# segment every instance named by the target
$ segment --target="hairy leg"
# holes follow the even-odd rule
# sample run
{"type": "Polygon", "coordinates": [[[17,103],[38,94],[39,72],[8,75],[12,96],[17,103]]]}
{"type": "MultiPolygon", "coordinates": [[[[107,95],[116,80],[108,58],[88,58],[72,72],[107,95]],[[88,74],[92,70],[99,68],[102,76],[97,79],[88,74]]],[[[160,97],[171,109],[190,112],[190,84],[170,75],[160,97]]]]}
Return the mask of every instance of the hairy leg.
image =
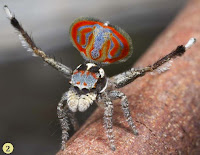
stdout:
{"type": "Polygon", "coordinates": [[[110,147],[113,151],[116,149],[114,142],[113,127],[112,119],[113,115],[113,104],[108,96],[106,92],[103,92],[101,95],[101,99],[100,99],[97,101],[101,102],[99,101],[104,102],[104,128],[105,128],[108,139],[109,139],[110,147]]]}
{"type": "MultiPolygon", "coordinates": [[[[165,67],[164,64],[168,63],[170,60],[176,58],[178,56],[182,56],[185,52],[188,49],[194,44],[196,40],[195,38],[191,38],[185,46],[183,45],[178,46],[176,49],[167,55],[163,57],[157,61],[153,64],[146,67],[140,69],[132,68],[131,69],[127,71],[117,75],[111,78],[111,82],[112,82],[115,88],[120,88],[130,83],[136,79],[137,78],[143,76],[148,72],[152,72],[159,68],[160,67],[165,67]]],[[[163,69],[164,71],[168,69],[168,67],[166,68],[161,69],[161,73],[163,69]]]]}
{"type": "Polygon", "coordinates": [[[67,99],[67,91],[62,97],[59,103],[58,102],[57,110],[57,114],[61,125],[62,133],[62,145],[61,149],[64,150],[66,146],[65,145],[66,141],[67,141],[69,136],[68,132],[70,128],[69,127],[69,118],[75,130],[77,130],[79,127],[78,123],[75,117],[75,114],[68,109],[68,106],[63,104],[63,103],[67,101],[68,97],[67,99]]]}
{"type": "Polygon", "coordinates": [[[52,58],[48,57],[43,51],[36,46],[34,42],[28,34],[19,23],[17,19],[16,19],[14,15],[9,9],[7,6],[4,6],[4,9],[7,15],[10,20],[11,24],[19,33],[19,38],[22,44],[22,46],[26,48],[28,50],[26,51],[33,52],[31,53],[35,56],[38,56],[42,58],[45,62],[57,70],[63,73],[65,77],[70,78],[72,73],[72,70],[68,67],[64,65],[59,62],[57,62],[52,58]]]}
{"type": "Polygon", "coordinates": [[[62,140],[61,145],[62,143],[61,149],[64,150],[66,146],[65,147],[65,142],[67,141],[69,136],[68,132],[69,128],[68,118],[65,111],[63,107],[64,106],[63,104],[67,99],[67,93],[65,93],[62,97],[59,103],[58,102],[57,110],[57,114],[61,125],[62,133],[62,140]]]}
{"type": "Polygon", "coordinates": [[[135,135],[138,135],[138,132],[131,116],[129,106],[128,100],[125,94],[119,91],[115,90],[115,91],[108,92],[110,93],[108,94],[110,98],[114,100],[115,99],[121,98],[119,99],[121,99],[121,103],[125,118],[132,130],[135,135]]]}
{"type": "Polygon", "coordinates": [[[67,106],[66,105],[64,109],[66,113],[66,114],[69,118],[71,123],[72,124],[75,131],[77,131],[79,128],[79,124],[76,117],[75,116],[75,112],[73,112],[67,108],[69,107],[67,106]]]}

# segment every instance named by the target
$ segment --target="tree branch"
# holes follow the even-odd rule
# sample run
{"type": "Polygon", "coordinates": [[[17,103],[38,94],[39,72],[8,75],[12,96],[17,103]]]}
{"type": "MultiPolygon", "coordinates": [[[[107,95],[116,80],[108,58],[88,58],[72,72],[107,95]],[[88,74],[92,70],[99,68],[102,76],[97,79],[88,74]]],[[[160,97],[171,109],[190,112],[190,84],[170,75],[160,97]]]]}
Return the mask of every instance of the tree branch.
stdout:
{"type": "Polygon", "coordinates": [[[115,137],[116,151],[112,151],[109,146],[105,131],[103,127],[103,109],[99,108],[95,111],[85,124],[66,144],[68,146],[66,150],[58,152],[58,155],[69,154],[146,154],[178,154],[182,153],[187,154],[196,154],[200,153],[200,100],[200,47],[200,0],[191,0],[187,6],[161,36],[157,40],[143,57],[139,60],[135,66],[146,66],[156,61],[157,59],[173,50],[178,45],[186,43],[189,38],[193,37],[197,37],[197,43],[180,58],[174,60],[173,64],[170,70],[162,74],[150,75],[146,75],[138,79],[122,89],[121,89],[128,97],[132,116],[136,123],[139,132],[139,136],[135,136],[132,132],[124,118],[119,101],[114,103],[114,133],[115,137]]]}

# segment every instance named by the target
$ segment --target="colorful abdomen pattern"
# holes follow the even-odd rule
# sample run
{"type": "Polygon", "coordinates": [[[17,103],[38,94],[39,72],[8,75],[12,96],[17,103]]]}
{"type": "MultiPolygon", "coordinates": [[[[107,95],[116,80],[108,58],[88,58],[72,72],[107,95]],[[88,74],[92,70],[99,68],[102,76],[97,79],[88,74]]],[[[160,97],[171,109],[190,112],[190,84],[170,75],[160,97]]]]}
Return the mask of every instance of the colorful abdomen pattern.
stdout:
{"type": "Polygon", "coordinates": [[[97,19],[85,17],[80,17],[75,20],[72,24],[70,28],[70,36],[73,44],[78,50],[86,60],[99,64],[99,63],[104,64],[108,64],[116,62],[121,62],[125,61],[129,58],[132,53],[132,41],[128,34],[125,31],[118,27],[109,25],[100,21],[97,19]]]}

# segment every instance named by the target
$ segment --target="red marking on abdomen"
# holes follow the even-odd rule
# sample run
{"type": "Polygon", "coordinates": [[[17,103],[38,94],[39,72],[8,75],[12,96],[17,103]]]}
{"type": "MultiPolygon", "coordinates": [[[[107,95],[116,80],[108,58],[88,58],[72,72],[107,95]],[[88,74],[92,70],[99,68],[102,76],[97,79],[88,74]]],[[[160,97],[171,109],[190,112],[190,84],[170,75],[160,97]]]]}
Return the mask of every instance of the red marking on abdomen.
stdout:
{"type": "Polygon", "coordinates": [[[95,79],[99,79],[97,78],[95,73],[91,73],[91,74],[95,79]]]}
{"type": "Polygon", "coordinates": [[[80,72],[81,74],[82,75],[86,72],[81,70],[80,72]]]}
{"type": "Polygon", "coordinates": [[[86,75],[89,76],[90,74],[90,72],[88,71],[86,71],[86,75]]]}
{"type": "Polygon", "coordinates": [[[80,30],[81,35],[80,36],[81,40],[80,44],[83,45],[87,44],[86,43],[86,35],[85,37],[86,33],[91,32],[92,28],[86,28],[84,29],[81,31],[80,30]]]}
{"type": "Polygon", "coordinates": [[[77,70],[73,73],[74,75],[78,73],[78,70],[77,70]]]}
{"type": "Polygon", "coordinates": [[[80,81],[79,81],[77,82],[76,83],[76,84],[80,84],[80,81]]]}
{"type": "Polygon", "coordinates": [[[113,57],[117,52],[120,46],[119,47],[119,43],[115,37],[112,38],[114,45],[114,46],[112,50],[110,51],[110,55],[113,57]]]}

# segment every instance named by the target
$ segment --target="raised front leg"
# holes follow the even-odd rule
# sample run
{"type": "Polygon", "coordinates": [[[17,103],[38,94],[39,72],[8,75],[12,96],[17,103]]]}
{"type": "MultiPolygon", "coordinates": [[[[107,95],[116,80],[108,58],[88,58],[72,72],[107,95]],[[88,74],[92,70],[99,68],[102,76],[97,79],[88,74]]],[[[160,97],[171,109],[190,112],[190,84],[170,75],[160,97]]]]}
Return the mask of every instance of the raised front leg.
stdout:
{"type": "Polygon", "coordinates": [[[178,56],[182,56],[188,48],[189,49],[196,41],[196,39],[195,38],[191,38],[185,46],[183,45],[178,46],[175,50],[170,53],[157,61],[152,65],[150,65],[146,67],[139,69],[131,68],[131,69],[127,71],[117,75],[113,77],[112,77],[111,81],[114,85],[115,88],[120,88],[130,83],[136,79],[137,78],[143,76],[148,72],[152,72],[156,70],[157,70],[160,72],[164,71],[169,69],[169,66],[163,66],[172,59],[176,58],[178,56]]]}
{"type": "Polygon", "coordinates": [[[131,116],[129,106],[128,100],[125,94],[121,92],[116,90],[117,91],[112,91],[107,95],[113,100],[121,98],[119,99],[121,99],[121,103],[125,118],[132,130],[135,135],[138,135],[138,132],[131,116]]]}
{"type": "Polygon", "coordinates": [[[61,149],[64,150],[66,146],[65,145],[66,141],[67,141],[69,136],[68,132],[70,128],[69,127],[69,118],[75,130],[77,130],[79,127],[77,120],[75,117],[75,113],[71,112],[68,108],[68,106],[63,104],[63,103],[67,101],[68,97],[67,99],[67,91],[62,97],[59,103],[58,102],[57,110],[57,114],[61,125],[62,133],[62,145],[61,149]]]}
{"type": "Polygon", "coordinates": [[[70,78],[72,73],[72,70],[68,67],[64,65],[59,62],[57,62],[52,58],[48,57],[42,50],[37,47],[31,38],[28,34],[19,23],[17,19],[16,19],[14,15],[9,9],[7,6],[4,6],[4,9],[8,17],[9,18],[12,25],[19,33],[19,38],[21,42],[23,47],[27,49],[27,51],[32,52],[33,57],[34,56],[38,56],[42,58],[45,62],[60,72],[62,72],[63,73],[65,77],[70,78]]]}

